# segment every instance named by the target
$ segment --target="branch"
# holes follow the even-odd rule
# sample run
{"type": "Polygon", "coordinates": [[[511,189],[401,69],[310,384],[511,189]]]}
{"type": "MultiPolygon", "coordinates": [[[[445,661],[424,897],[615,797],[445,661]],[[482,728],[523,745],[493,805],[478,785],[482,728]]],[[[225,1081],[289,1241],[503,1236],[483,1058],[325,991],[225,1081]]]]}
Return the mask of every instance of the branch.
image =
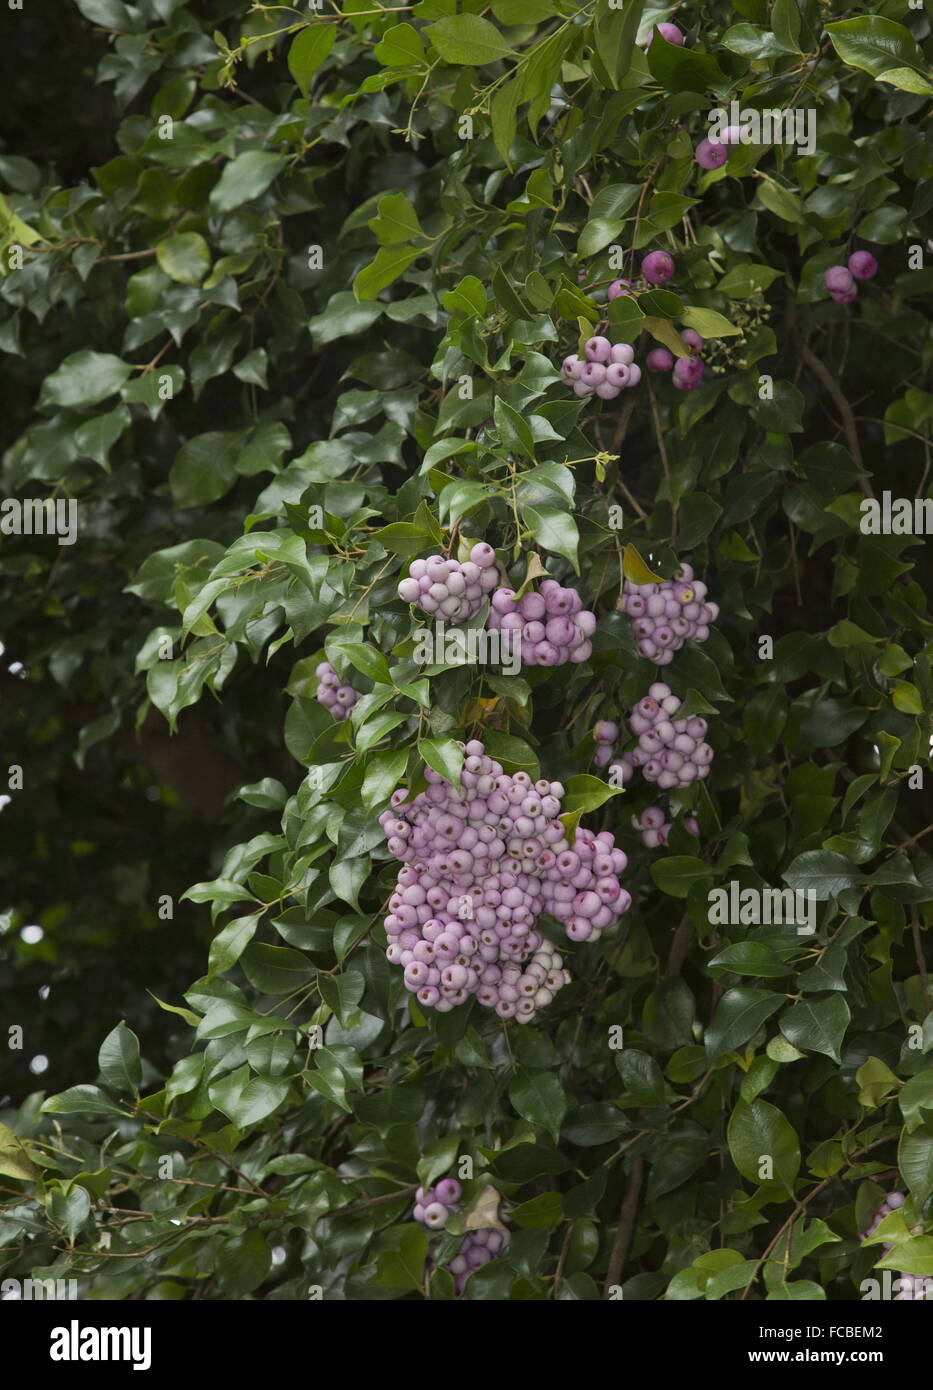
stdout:
{"type": "Polygon", "coordinates": [[[817,377],[830,395],[840,414],[850,453],[859,472],[858,483],[865,496],[874,497],[870,484],[864,476],[864,465],[853,411],[836,380],[825,365],[801,338],[799,334],[795,335],[801,357],[817,377]]]}
{"type": "Polygon", "coordinates": [[[610,1288],[618,1284],[629,1250],[634,1230],[643,1172],[643,1158],[639,1154],[633,1160],[620,1212],[619,1220],[610,1256],[604,1286],[604,1293],[608,1294],[610,1288]]]}

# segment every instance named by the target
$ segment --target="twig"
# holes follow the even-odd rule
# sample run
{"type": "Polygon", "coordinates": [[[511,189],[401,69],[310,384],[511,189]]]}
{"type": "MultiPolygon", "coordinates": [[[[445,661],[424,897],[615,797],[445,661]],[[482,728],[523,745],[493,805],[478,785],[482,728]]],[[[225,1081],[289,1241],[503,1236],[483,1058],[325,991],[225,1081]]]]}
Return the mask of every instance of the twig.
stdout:
{"type": "Polygon", "coordinates": [[[643,1165],[643,1157],[639,1154],[633,1160],[620,1212],[618,1224],[610,1255],[604,1287],[604,1293],[608,1295],[611,1286],[618,1285],[632,1239],[633,1234],[642,1179],[643,1165]]]}
{"type": "Polygon", "coordinates": [[[930,1004],[928,972],[920,934],[920,925],[916,905],[911,905],[911,929],[915,955],[922,983],[924,1000],[926,1005],[930,1004]]]}
{"type": "Polygon", "coordinates": [[[798,334],[797,338],[798,348],[802,358],[821,382],[833,400],[840,414],[849,450],[859,473],[858,484],[866,497],[875,497],[869,481],[864,476],[864,465],[853,412],[838,384],[828,369],[798,334]]]}

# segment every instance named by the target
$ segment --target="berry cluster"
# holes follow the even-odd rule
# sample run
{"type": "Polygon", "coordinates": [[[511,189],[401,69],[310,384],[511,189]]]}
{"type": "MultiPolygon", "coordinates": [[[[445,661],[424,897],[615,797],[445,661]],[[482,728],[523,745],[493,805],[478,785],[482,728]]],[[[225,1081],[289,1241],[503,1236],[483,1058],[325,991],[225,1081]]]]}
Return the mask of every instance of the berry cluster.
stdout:
{"type": "Polygon", "coordinates": [[[407,803],[405,790],[396,791],[381,819],[391,853],[403,863],[385,922],[388,960],[403,966],[405,984],[423,1006],[447,1012],[473,994],[502,1017],[527,1022],[569,979],[560,957],[534,928],[541,910],[560,921],[571,941],[595,940],[632,903],[617,879],[628,863],[610,833],[579,829],[572,849],[559,819],[563,785],[545,780],[532,784],[527,773],[504,774],[500,764],[487,756],[481,741],[467,742],[459,792],[431,768],[425,768],[426,790],[407,803]]]}
{"type": "Polygon", "coordinates": [[[453,623],[466,623],[477,614],[485,599],[498,583],[495,551],[487,542],[479,542],[471,548],[469,560],[465,563],[435,555],[412,561],[408,576],[399,583],[398,595],[405,602],[416,605],[429,614],[453,623]]]}
{"type": "Polygon", "coordinates": [[[462,1191],[460,1183],[454,1179],[447,1178],[440,1181],[434,1187],[426,1189],[418,1186],[415,1196],[414,1219],[433,1230],[438,1230],[444,1227],[450,1214],[456,1210],[462,1191]]]}
{"type": "Polygon", "coordinates": [[[636,386],[641,378],[641,370],[634,361],[634,349],[628,344],[611,344],[607,338],[598,335],[588,339],[584,346],[585,360],[571,354],[562,361],[561,372],[567,382],[572,383],[575,394],[582,399],[595,394],[602,400],[614,400],[622,389],[636,386]]]}
{"type": "Polygon", "coordinates": [[[701,383],[705,374],[705,366],[699,354],[704,344],[704,339],[693,329],[687,328],[681,331],[681,339],[691,350],[690,356],[676,359],[668,349],[662,347],[651,350],[645,360],[648,371],[659,372],[672,370],[672,382],[678,390],[689,391],[696,389],[701,383]]]}
{"type": "MultiPolygon", "coordinates": [[[[636,815],[632,817],[633,828],[639,832],[646,847],[653,849],[667,845],[672,823],[666,821],[664,810],[656,806],[649,806],[643,810],[640,816],[636,815]]],[[[699,824],[694,817],[684,817],[684,826],[693,835],[699,839],[700,829],[699,824]]]]}
{"type": "MultiPolygon", "coordinates": [[[[902,1271],[898,1276],[901,1281],[901,1291],[895,1295],[895,1301],[906,1301],[925,1300],[931,1281],[929,1276],[913,1276],[902,1271]]],[[[906,1199],[903,1193],[895,1191],[888,1194],[862,1238],[864,1240],[873,1234],[885,1216],[904,1206],[906,1199]]],[[[885,1256],[894,1248],[893,1243],[886,1242],[881,1246],[885,1256]]],[[[921,1234],[923,1229],[922,1224],[912,1228],[912,1234],[921,1234]]]]}
{"type": "Polygon", "coordinates": [[[718,604],[706,601],[707,587],[702,581],[694,580],[692,566],[683,564],[676,580],[663,580],[640,585],[626,579],[617,604],[618,610],[627,614],[632,621],[632,628],[640,655],[662,666],[670,664],[675,653],[689,640],[704,642],[708,639],[710,626],[719,615],[718,604]]]}
{"type": "Polygon", "coordinates": [[[707,728],[706,721],[698,717],[679,720],[675,717],[682,704],[666,684],[658,682],[650,686],[648,695],[637,703],[629,719],[630,730],[638,736],[638,745],[609,767],[621,786],[631,777],[635,768],[641,768],[646,779],[664,790],[685,786],[708,775],[714,752],[711,746],[703,741],[707,728]]]}
{"type": "Polygon", "coordinates": [[[340,721],[346,719],[353,707],[361,697],[361,693],[348,684],[342,684],[333,666],[327,662],[322,662],[314,669],[319,682],[316,694],[317,700],[330,710],[335,720],[340,721]]]}
{"type": "Polygon", "coordinates": [[[529,590],[519,599],[513,589],[499,588],[494,592],[486,624],[487,629],[500,629],[517,633],[520,641],[520,657],[523,665],[550,667],[561,665],[568,661],[578,664],[588,659],[592,651],[591,639],[597,624],[595,614],[582,608],[582,601],[576,590],[562,587],[554,579],[543,579],[539,591],[529,590]]]}
{"type": "Polygon", "coordinates": [[[502,1251],[507,1241],[507,1233],[495,1228],[483,1228],[468,1232],[461,1243],[458,1253],[447,1265],[448,1271],[453,1275],[457,1293],[462,1296],[469,1277],[477,1269],[495,1259],[502,1251]]]}
{"type": "Polygon", "coordinates": [[[866,281],[872,279],[877,273],[878,263],[875,257],[868,251],[856,251],[849,256],[847,266],[838,265],[828,268],[824,275],[824,284],[834,302],[845,304],[853,302],[858,296],[857,281],[866,281]]]}
{"type": "Polygon", "coordinates": [[[595,767],[603,768],[611,761],[614,747],[618,739],[619,733],[618,725],[610,721],[598,721],[593,730],[593,736],[597,746],[594,756],[595,767]]]}

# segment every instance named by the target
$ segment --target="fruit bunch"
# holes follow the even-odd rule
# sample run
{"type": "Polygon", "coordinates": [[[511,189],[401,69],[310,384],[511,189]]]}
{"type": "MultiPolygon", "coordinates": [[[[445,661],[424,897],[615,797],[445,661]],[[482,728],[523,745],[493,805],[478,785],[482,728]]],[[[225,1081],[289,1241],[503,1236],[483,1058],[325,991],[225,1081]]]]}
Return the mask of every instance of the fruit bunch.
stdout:
{"type": "MultiPolygon", "coordinates": [[[[667,844],[672,823],[666,821],[665,812],[658,806],[649,806],[643,810],[640,816],[636,815],[632,817],[632,827],[639,832],[646,847],[654,849],[667,844]]],[[[699,824],[694,817],[684,817],[684,827],[698,839],[700,832],[699,824]]]]}
{"type": "Polygon", "coordinates": [[[462,1191],[460,1183],[454,1179],[447,1178],[439,1181],[434,1187],[428,1188],[418,1187],[415,1196],[414,1219],[432,1230],[438,1230],[443,1228],[450,1214],[456,1210],[462,1191]]]}
{"type": "Polygon", "coordinates": [[[638,702],[629,718],[630,729],[638,738],[638,745],[609,767],[617,784],[624,785],[636,768],[640,768],[646,779],[664,790],[690,785],[694,780],[707,778],[714,753],[712,747],[703,740],[707,730],[706,721],[698,717],[677,720],[676,715],[682,703],[664,683],[657,682],[651,685],[647,696],[638,702]]]}
{"type": "Polygon", "coordinates": [[[543,779],[534,784],[523,770],[508,776],[475,739],[465,745],[460,792],[430,767],[423,770],[429,786],[409,803],[404,790],[397,791],[380,817],[391,852],[402,864],[385,922],[388,960],[404,968],[404,983],[423,1005],[446,1013],[473,994],[502,1017],[527,1022],[569,979],[560,958],[534,927],[542,910],[562,923],[571,941],[594,940],[631,905],[631,897],[617,879],[628,863],[610,833],[579,829],[572,849],[559,818],[564,786],[543,779]]]}
{"type": "Polygon", "coordinates": [[[634,349],[628,344],[611,344],[607,338],[598,335],[588,339],[584,346],[585,359],[570,354],[564,359],[560,370],[566,381],[572,383],[575,394],[582,398],[595,394],[602,400],[614,400],[622,389],[636,386],[641,378],[641,370],[634,361],[634,349]]]}
{"type": "Polygon", "coordinates": [[[458,1253],[446,1267],[453,1276],[457,1293],[462,1296],[468,1280],[473,1271],[492,1261],[501,1253],[508,1240],[508,1234],[496,1228],[484,1228],[468,1232],[461,1243],[458,1253]]]}
{"type": "Polygon", "coordinates": [[[672,382],[678,390],[689,391],[696,389],[701,383],[705,374],[705,366],[699,354],[704,344],[704,339],[693,329],[687,328],[681,331],[681,338],[691,350],[691,355],[683,358],[675,358],[667,348],[660,347],[651,350],[646,359],[646,366],[649,371],[658,372],[672,370],[672,382]]]}
{"type": "Polygon", "coordinates": [[[356,703],[361,697],[361,693],[348,684],[342,684],[336,671],[330,663],[322,662],[314,669],[319,682],[316,694],[317,700],[330,710],[335,720],[340,721],[345,720],[356,703]]]}
{"type": "Polygon", "coordinates": [[[640,585],[626,579],[616,607],[631,619],[633,633],[640,654],[658,665],[667,665],[688,639],[703,643],[708,638],[710,626],[719,615],[718,605],[706,600],[707,588],[703,581],[694,580],[693,567],[683,563],[676,579],[658,581],[640,585]]]}
{"type": "Polygon", "coordinates": [[[498,582],[495,551],[487,542],[478,542],[471,548],[469,560],[463,563],[437,555],[414,560],[409,567],[409,576],[399,582],[398,595],[403,601],[420,607],[425,613],[455,624],[467,622],[474,617],[498,582]]]}
{"type": "Polygon", "coordinates": [[[543,579],[537,591],[529,590],[520,598],[510,588],[499,588],[493,594],[486,625],[487,629],[511,630],[520,634],[520,657],[522,665],[552,667],[570,662],[580,663],[588,659],[592,651],[591,638],[596,628],[597,622],[595,615],[582,607],[582,601],[576,590],[562,587],[554,579],[543,579]]]}
{"type": "Polygon", "coordinates": [[[853,302],[858,296],[857,281],[866,281],[872,279],[877,273],[878,263],[875,257],[867,251],[856,251],[849,256],[846,266],[838,265],[828,268],[824,275],[824,284],[834,302],[845,304],[853,302]]]}
{"type": "Polygon", "coordinates": [[[618,725],[610,721],[598,721],[593,730],[593,735],[596,746],[594,757],[594,765],[599,768],[604,767],[611,761],[614,747],[618,739],[619,733],[618,725]]]}
{"type": "MultiPolygon", "coordinates": [[[[895,1296],[895,1301],[907,1301],[924,1300],[933,1281],[929,1276],[913,1276],[902,1271],[898,1276],[901,1281],[901,1289],[895,1296]]],[[[888,1194],[862,1238],[863,1241],[873,1234],[885,1216],[904,1206],[906,1199],[903,1193],[895,1191],[888,1194]]],[[[883,1254],[887,1254],[894,1248],[893,1243],[885,1242],[882,1246],[883,1254]]],[[[922,1224],[912,1228],[912,1234],[921,1234],[923,1229],[922,1224]]]]}

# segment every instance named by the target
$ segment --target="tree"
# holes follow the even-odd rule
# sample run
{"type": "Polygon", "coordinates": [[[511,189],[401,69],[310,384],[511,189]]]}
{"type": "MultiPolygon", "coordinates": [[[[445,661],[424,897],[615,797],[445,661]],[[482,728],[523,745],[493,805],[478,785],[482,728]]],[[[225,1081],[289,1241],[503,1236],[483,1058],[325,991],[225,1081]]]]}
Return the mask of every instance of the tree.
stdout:
{"type": "MultiPolygon", "coordinates": [[[[895,0],[858,15],[816,0],[711,0],[691,15],[605,0],[422,1],[409,10],[76,0],[75,50],[97,66],[98,94],[67,98],[93,117],[86,139],[42,125],[43,152],[0,154],[1,345],[9,385],[0,561],[4,603],[4,978],[12,1005],[0,1147],[4,1275],[78,1276],[91,1298],[553,1299],[852,1298],[884,1269],[933,1277],[926,1215],[933,1190],[929,858],[930,630],[923,542],[930,456],[929,208],[927,16],[895,0]],[[380,822],[394,790],[458,782],[473,739],[509,774],[562,783],[566,839],[608,830],[629,861],[619,877],[632,902],[597,939],[570,941],[552,911],[537,924],[572,976],[524,1027],[471,999],[443,1013],[419,1000],[387,953],[386,915],[399,867],[380,822]],[[413,561],[438,553],[463,561],[479,540],[494,546],[500,587],[539,592],[545,575],[574,590],[597,621],[586,659],[560,666],[457,661],[417,646],[435,620],[397,595],[413,561]],[[618,723],[614,764],[639,741],[631,713],[660,679],[708,729],[712,769],[674,787],[607,770],[595,726],[618,723]],[[687,563],[719,609],[668,662],[629,602],[638,585],[675,580],[687,563]],[[615,398],[575,390],[574,358],[594,336],[632,349],[615,398]],[[464,1189],[442,1230],[412,1220],[415,1192],[450,1177],[464,1189]],[[361,696],[341,721],[318,698],[322,661],[361,696]],[[509,1232],[458,1272],[465,1231],[509,1232]],[[868,1245],[860,1242],[890,1188],[903,1192],[868,1245]],[[26,1064],[39,1050],[51,1061],[40,1092],[26,1064]],[[35,990],[50,978],[49,1018],[44,1035],[35,990]]],[[[23,45],[43,42],[42,22],[23,14],[23,45]]],[[[461,630],[486,633],[484,607],[461,630]]]]}

